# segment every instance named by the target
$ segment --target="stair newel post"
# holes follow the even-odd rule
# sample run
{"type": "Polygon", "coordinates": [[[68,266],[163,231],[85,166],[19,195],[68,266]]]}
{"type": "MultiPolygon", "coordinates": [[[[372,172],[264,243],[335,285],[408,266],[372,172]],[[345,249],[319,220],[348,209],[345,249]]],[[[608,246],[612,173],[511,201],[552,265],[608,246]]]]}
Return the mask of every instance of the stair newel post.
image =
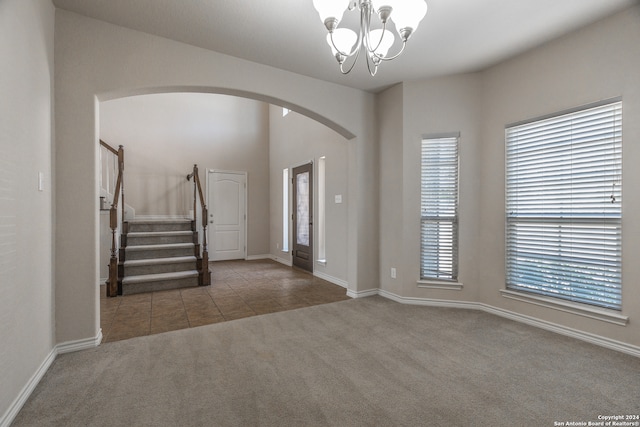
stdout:
{"type": "Polygon", "coordinates": [[[202,213],[203,217],[202,219],[203,231],[203,239],[202,262],[202,268],[201,272],[202,278],[201,282],[203,286],[207,286],[211,284],[208,260],[207,235],[208,211],[206,206],[203,202],[203,209],[202,213]]]}
{"type": "Polygon", "coordinates": [[[194,182],[193,211],[193,216],[194,226],[197,222],[197,173],[198,171],[197,164],[194,164],[193,171],[194,182]]]}
{"type": "Polygon", "coordinates": [[[193,232],[194,254],[197,259],[197,268],[200,272],[201,268],[200,247],[198,235],[197,222],[197,187],[198,185],[197,166],[195,163],[194,165],[192,174],[188,175],[187,178],[193,177],[193,217],[191,223],[191,227],[193,232]]]}
{"type": "Polygon", "coordinates": [[[120,182],[121,204],[121,221],[124,222],[125,220],[125,206],[124,183],[124,149],[123,145],[119,145],[118,154],[118,164],[119,176],[121,176],[120,182]]]}
{"type": "Polygon", "coordinates": [[[117,226],[118,222],[117,217],[117,208],[113,204],[110,210],[110,226],[112,235],[111,252],[109,267],[109,277],[107,289],[107,297],[113,297],[117,296],[118,288],[118,257],[116,239],[117,226]]]}
{"type": "Polygon", "coordinates": [[[124,160],[124,148],[121,144],[118,150],[116,150],[100,139],[100,144],[106,148],[117,157],[118,167],[118,174],[115,182],[113,199],[109,213],[110,214],[109,223],[112,235],[109,268],[109,276],[106,288],[107,297],[116,297],[120,292],[122,273],[121,262],[123,259],[119,253],[127,237],[122,237],[119,245],[116,235],[118,231],[119,226],[122,222],[124,230],[124,199],[123,182],[124,160]],[[119,221],[118,214],[118,203],[122,203],[122,216],[119,221]]]}

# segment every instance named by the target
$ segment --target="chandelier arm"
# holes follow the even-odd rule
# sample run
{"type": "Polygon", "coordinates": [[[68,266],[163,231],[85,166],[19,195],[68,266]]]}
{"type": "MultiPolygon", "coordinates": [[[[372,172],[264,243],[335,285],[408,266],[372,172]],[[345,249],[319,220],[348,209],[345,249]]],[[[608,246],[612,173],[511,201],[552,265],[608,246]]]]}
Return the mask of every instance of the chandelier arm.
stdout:
{"type": "Polygon", "coordinates": [[[369,16],[369,21],[365,29],[366,39],[364,44],[366,48],[369,53],[376,56],[380,58],[380,55],[376,54],[375,51],[379,48],[381,44],[385,34],[384,31],[386,31],[386,22],[384,23],[383,24],[381,36],[376,47],[372,49],[371,47],[370,30],[370,18],[369,16]]]}
{"type": "Polygon", "coordinates": [[[389,61],[394,59],[401,55],[405,49],[406,45],[406,41],[403,41],[402,47],[401,48],[399,52],[393,56],[389,57],[384,57],[374,53],[375,57],[382,61],[389,61]]]}
{"type": "Polygon", "coordinates": [[[351,72],[357,62],[361,50],[359,49],[358,49],[355,54],[355,58],[347,71],[344,71],[343,67],[344,63],[341,63],[340,65],[340,69],[341,73],[346,75],[347,74],[351,72]]]}
{"type": "Polygon", "coordinates": [[[372,77],[376,75],[378,67],[378,63],[377,65],[373,60],[371,56],[367,55],[366,61],[367,65],[367,68],[369,73],[372,77]],[[373,65],[374,67],[372,72],[371,66],[371,62],[373,62],[373,65]]]}

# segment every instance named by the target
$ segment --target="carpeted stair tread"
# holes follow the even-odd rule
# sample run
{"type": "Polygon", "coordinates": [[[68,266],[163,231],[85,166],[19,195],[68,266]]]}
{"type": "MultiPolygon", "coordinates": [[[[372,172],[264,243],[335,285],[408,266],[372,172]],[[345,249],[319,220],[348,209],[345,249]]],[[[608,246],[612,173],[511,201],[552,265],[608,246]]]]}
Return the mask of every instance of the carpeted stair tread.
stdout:
{"type": "Polygon", "coordinates": [[[130,237],[138,237],[143,236],[147,237],[158,236],[175,236],[192,235],[193,233],[192,231],[188,231],[158,231],[150,232],[152,231],[143,232],[145,231],[137,232],[129,232],[127,235],[130,237]]]}
{"type": "Polygon", "coordinates": [[[166,264],[188,262],[197,260],[195,256],[186,256],[184,257],[157,258],[148,259],[132,260],[128,260],[124,262],[125,267],[126,266],[152,265],[157,264],[166,264]]]}
{"type": "Polygon", "coordinates": [[[172,249],[189,248],[194,247],[194,243],[175,243],[173,244],[165,244],[149,245],[145,245],[127,246],[126,249],[128,251],[132,251],[155,250],[172,249]]]}
{"type": "Polygon", "coordinates": [[[151,232],[187,231],[192,231],[192,220],[178,219],[176,220],[140,220],[128,221],[128,233],[151,232]]]}
{"type": "Polygon", "coordinates": [[[186,278],[194,277],[198,277],[198,270],[190,270],[184,271],[167,273],[149,274],[145,275],[133,276],[124,277],[122,281],[123,285],[138,283],[158,281],[167,280],[176,280],[186,278]]]}
{"type": "Polygon", "coordinates": [[[132,224],[149,224],[170,223],[189,223],[193,220],[189,219],[184,218],[186,219],[143,219],[129,220],[128,222],[132,224]]]}
{"type": "Polygon", "coordinates": [[[192,228],[192,219],[146,219],[129,221],[123,250],[122,295],[146,292],[151,292],[197,286],[200,282],[200,274],[197,270],[198,266],[198,258],[195,253],[196,243],[196,235],[192,228]]]}

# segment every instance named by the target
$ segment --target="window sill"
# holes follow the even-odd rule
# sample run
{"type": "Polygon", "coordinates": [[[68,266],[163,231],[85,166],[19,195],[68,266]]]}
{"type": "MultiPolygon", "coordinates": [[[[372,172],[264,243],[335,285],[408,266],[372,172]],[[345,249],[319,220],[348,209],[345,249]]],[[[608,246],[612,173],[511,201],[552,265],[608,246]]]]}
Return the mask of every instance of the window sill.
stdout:
{"type": "Polygon", "coordinates": [[[321,259],[316,261],[318,265],[326,266],[327,263],[325,259],[321,259]]]}
{"type": "Polygon", "coordinates": [[[432,279],[434,280],[423,280],[417,280],[417,286],[420,288],[436,289],[455,290],[460,290],[463,288],[463,284],[459,282],[438,280],[432,279]]]}
{"type": "Polygon", "coordinates": [[[559,300],[549,297],[533,295],[505,289],[499,290],[503,297],[552,309],[611,323],[622,326],[627,326],[629,319],[628,317],[612,311],[559,300]]]}

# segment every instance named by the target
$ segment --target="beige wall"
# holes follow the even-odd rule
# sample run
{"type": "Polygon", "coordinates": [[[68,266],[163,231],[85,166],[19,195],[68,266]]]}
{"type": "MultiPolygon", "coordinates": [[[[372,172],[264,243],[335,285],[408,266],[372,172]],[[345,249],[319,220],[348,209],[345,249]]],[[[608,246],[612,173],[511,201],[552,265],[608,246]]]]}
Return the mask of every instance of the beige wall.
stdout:
{"type": "Polygon", "coordinates": [[[388,90],[379,97],[380,118],[381,164],[380,206],[381,212],[381,260],[380,267],[381,289],[403,297],[449,298],[452,294],[455,299],[473,300],[475,292],[476,245],[479,225],[477,212],[479,207],[478,192],[479,99],[480,87],[478,75],[469,74],[415,82],[406,82],[388,90]],[[420,223],[420,172],[421,140],[423,136],[460,132],[459,148],[460,158],[459,281],[465,285],[461,291],[447,291],[418,288],[415,283],[419,277],[420,223]],[[397,272],[396,279],[391,278],[390,270],[393,266],[397,272]]]}
{"type": "Polygon", "coordinates": [[[348,283],[354,292],[377,286],[377,244],[378,240],[377,191],[377,146],[373,124],[374,95],[264,66],[94,20],[61,10],[56,10],[56,46],[55,76],[57,166],[56,183],[56,232],[66,238],[56,240],[56,338],[58,342],[86,339],[97,335],[99,328],[98,289],[86,285],[98,281],[98,242],[97,100],[105,101],[128,95],[163,92],[205,92],[242,95],[271,103],[289,106],[301,113],[326,124],[350,139],[349,147],[348,212],[350,227],[348,231],[348,283]],[[77,267],[71,270],[65,267],[73,264],[77,267]]]}
{"type": "Polygon", "coordinates": [[[379,269],[380,279],[380,289],[396,293],[402,292],[402,286],[406,273],[402,266],[404,258],[403,248],[404,244],[403,233],[403,179],[402,172],[404,167],[403,160],[404,145],[403,140],[403,84],[399,84],[381,93],[377,99],[377,114],[380,149],[379,168],[380,190],[379,206],[380,214],[380,240],[385,243],[379,245],[380,257],[379,269]],[[391,278],[390,271],[392,267],[397,269],[396,279],[391,278]]]}
{"type": "Polygon", "coordinates": [[[0,426],[11,420],[11,415],[7,411],[51,353],[54,347],[53,260],[53,205],[52,154],[53,134],[52,113],[54,8],[49,0],[2,0],[0,4],[0,261],[0,384],[0,426]],[[38,173],[43,175],[43,191],[38,191],[38,173]]]}
{"type": "Polygon", "coordinates": [[[480,301],[495,306],[634,345],[640,346],[640,325],[636,317],[640,311],[640,264],[636,261],[640,250],[640,195],[636,189],[640,184],[640,171],[636,165],[640,162],[640,148],[637,143],[640,139],[640,43],[640,5],[632,8],[486,71],[483,75],[481,174],[481,242],[479,262],[484,267],[479,270],[480,301]],[[623,287],[623,314],[630,316],[630,323],[625,327],[502,298],[498,291],[504,287],[504,205],[504,128],[507,124],[617,96],[623,98],[623,287]]]}
{"type": "Polygon", "coordinates": [[[114,146],[121,145],[125,146],[125,188],[126,202],[135,209],[136,216],[188,216],[193,207],[193,181],[187,181],[185,177],[197,162],[202,185],[207,186],[207,169],[248,172],[247,252],[249,256],[269,254],[269,104],[249,99],[224,95],[193,93],[172,93],[128,97],[102,102],[100,106],[100,137],[114,146]]]}
{"type": "Polygon", "coordinates": [[[380,141],[382,182],[380,186],[381,216],[380,276],[382,289],[398,296],[424,302],[435,300],[442,302],[474,302],[521,316],[529,316],[549,325],[558,325],[568,331],[575,330],[635,346],[640,346],[640,328],[634,316],[640,311],[640,265],[634,260],[640,251],[640,240],[635,238],[640,233],[640,197],[635,190],[640,180],[640,173],[635,165],[640,161],[640,148],[633,142],[640,139],[640,82],[637,71],[640,67],[640,5],[623,12],[480,73],[403,83],[384,92],[378,97],[379,111],[389,116],[381,119],[380,141]],[[632,319],[626,327],[578,315],[504,298],[499,291],[505,288],[505,270],[504,129],[507,124],[622,95],[623,101],[623,313],[632,319]],[[461,132],[460,148],[460,280],[464,285],[463,290],[418,289],[419,267],[419,141],[424,133],[461,132]],[[399,266],[397,280],[389,278],[389,270],[394,264],[399,266]],[[402,105],[402,121],[396,110],[402,105]],[[394,211],[387,203],[402,207],[394,211]]]}
{"type": "Polygon", "coordinates": [[[7,411],[53,352],[54,344],[95,339],[99,332],[98,290],[92,284],[98,279],[98,102],[135,94],[190,91],[241,95],[290,107],[329,126],[347,138],[347,246],[346,275],[352,293],[378,288],[414,301],[470,301],[602,337],[640,347],[640,327],[635,317],[640,310],[640,264],[634,261],[640,249],[640,197],[637,193],[640,129],[640,44],[640,5],[480,73],[404,83],[377,96],[252,63],[57,10],[55,14],[55,139],[53,143],[52,103],[54,11],[49,0],[1,0],[0,9],[0,91],[3,101],[0,105],[0,197],[0,247],[0,323],[0,378],[0,424],[9,420],[7,411]],[[622,96],[624,109],[623,210],[623,314],[630,315],[630,323],[624,327],[504,298],[499,291],[504,288],[504,125],[614,96],[622,96]],[[462,291],[417,289],[418,165],[416,155],[421,134],[461,131],[461,281],[465,284],[462,291]],[[44,190],[37,191],[38,173],[43,172],[44,190]],[[391,266],[398,266],[398,279],[388,277],[391,266]],[[379,126],[375,128],[376,100],[379,126]]]}
{"type": "MultiPolygon", "coordinates": [[[[325,156],[326,171],[325,190],[326,210],[326,266],[314,262],[314,272],[326,275],[341,282],[347,283],[347,263],[349,256],[347,251],[348,221],[348,147],[349,141],[331,129],[307,117],[292,111],[286,117],[282,117],[282,108],[271,106],[270,111],[270,145],[271,205],[270,209],[271,223],[271,233],[270,254],[286,263],[291,263],[291,247],[287,253],[282,252],[282,220],[283,216],[282,191],[282,174],[284,168],[291,168],[314,161],[314,194],[318,197],[318,159],[325,156]],[[336,194],[342,196],[343,202],[338,204],[334,202],[336,194]]],[[[318,260],[318,203],[314,202],[314,259],[318,260]]]]}

